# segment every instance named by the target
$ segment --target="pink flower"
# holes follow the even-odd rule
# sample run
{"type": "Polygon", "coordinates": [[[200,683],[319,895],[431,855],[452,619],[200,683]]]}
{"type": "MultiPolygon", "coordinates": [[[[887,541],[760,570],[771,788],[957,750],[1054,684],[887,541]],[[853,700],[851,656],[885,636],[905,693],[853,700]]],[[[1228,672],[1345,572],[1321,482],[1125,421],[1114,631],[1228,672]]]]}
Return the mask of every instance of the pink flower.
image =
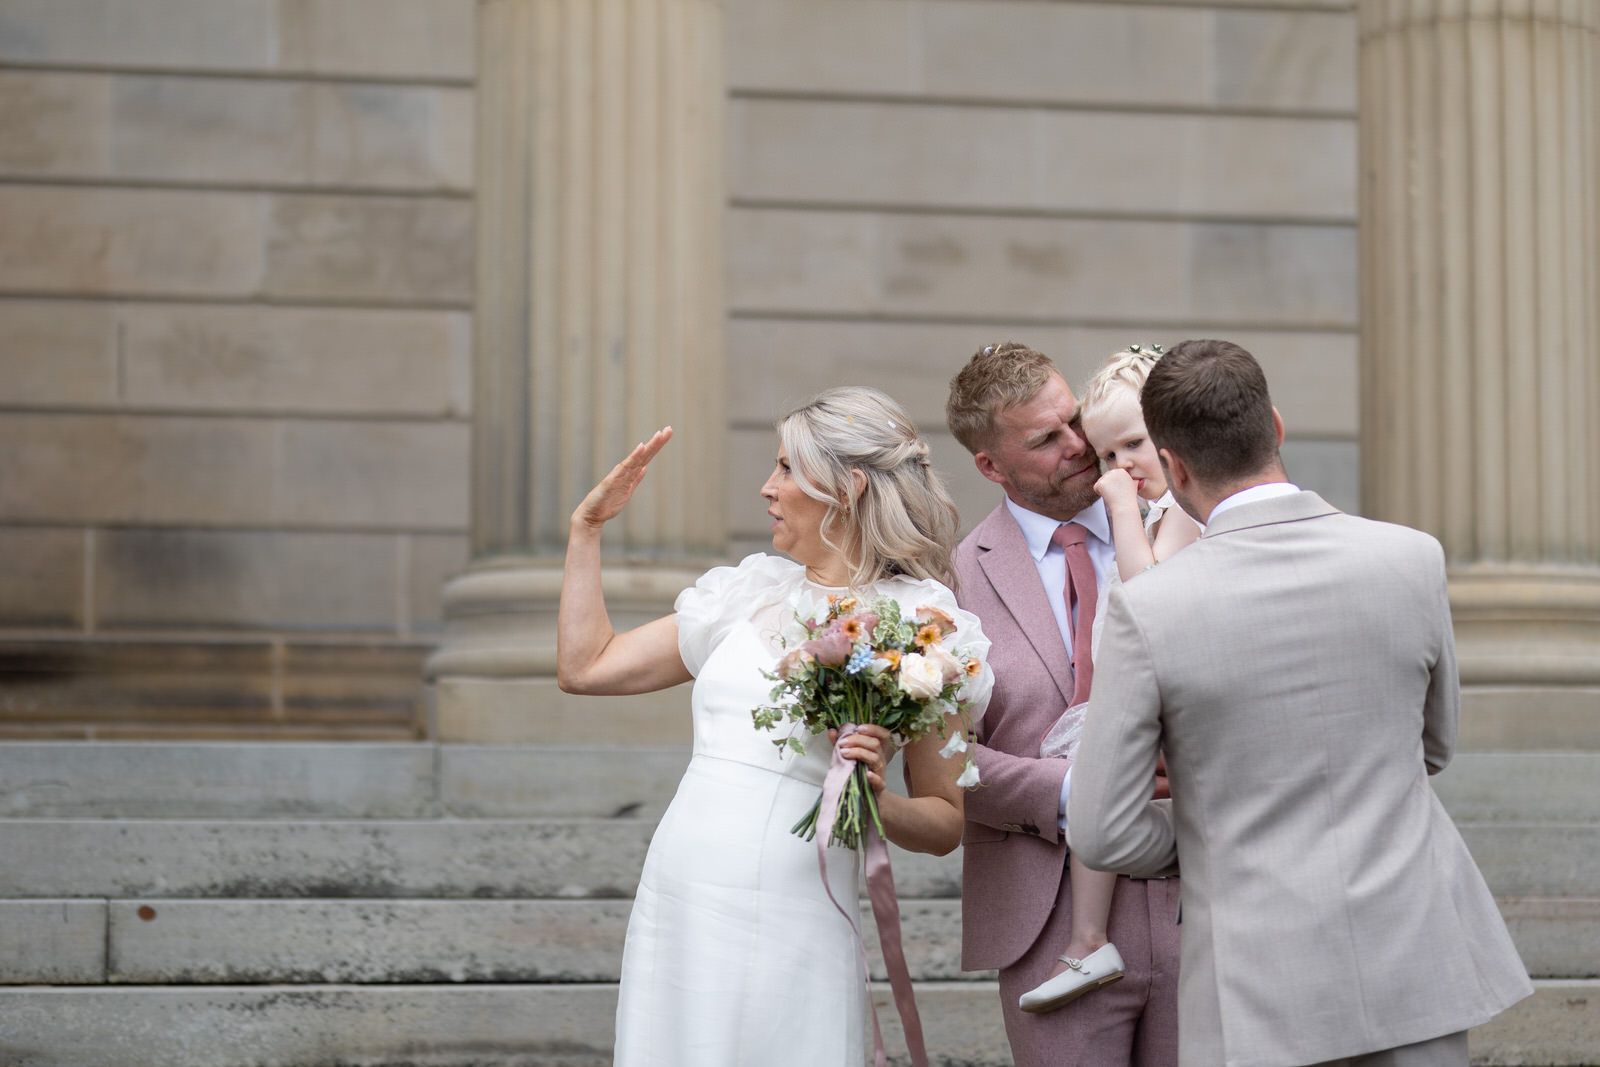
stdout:
{"type": "Polygon", "coordinates": [[[836,622],[814,639],[805,643],[801,648],[810,652],[821,665],[832,667],[843,666],[850,657],[852,650],[852,641],[844,632],[842,627],[836,622]]]}
{"type": "Polygon", "coordinates": [[[925,605],[918,608],[913,619],[919,628],[931,625],[938,628],[942,637],[956,631],[956,620],[952,615],[940,608],[930,605],[925,605]]]}
{"type": "Polygon", "coordinates": [[[806,668],[816,661],[815,655],[803,646],[791,649],[779,661],[776,668],[777,675],[784,680],[789,680],[802,674],[806,668]]]}

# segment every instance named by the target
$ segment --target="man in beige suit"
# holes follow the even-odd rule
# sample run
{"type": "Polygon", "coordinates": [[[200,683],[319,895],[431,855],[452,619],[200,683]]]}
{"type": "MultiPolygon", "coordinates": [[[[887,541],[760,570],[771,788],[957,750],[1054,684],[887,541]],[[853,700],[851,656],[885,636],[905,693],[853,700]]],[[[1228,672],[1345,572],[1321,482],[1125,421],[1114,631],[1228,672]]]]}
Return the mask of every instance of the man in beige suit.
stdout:
{"type": "Polygon", "coordinates": [[[1182,960],[1179,985],[1180,1064],[1261,1067],[1319,1064],[1465,1067],[1467,1031],[1533,991],[1481,874],[1426,779],[1447,765],[1456,739],[1458,686],[1442,549],[1433,538],[1410,529],[1349,516],[1287,483],[1278,454],[1283,429],[1259,367],[1245,350],[1223,341],[1188,341],[1161,357],[1141,394],[1146,423],[1180,505],[1207,527],[1201,540],[1110,593],[1086,727],[1069,796],[1069,841],[1090,866],[1143,875],[1182,866],[1182,960]],[[1148,782],[1163,751],[1170,782],[1171,806],[1149,802],[1148,782]]]}

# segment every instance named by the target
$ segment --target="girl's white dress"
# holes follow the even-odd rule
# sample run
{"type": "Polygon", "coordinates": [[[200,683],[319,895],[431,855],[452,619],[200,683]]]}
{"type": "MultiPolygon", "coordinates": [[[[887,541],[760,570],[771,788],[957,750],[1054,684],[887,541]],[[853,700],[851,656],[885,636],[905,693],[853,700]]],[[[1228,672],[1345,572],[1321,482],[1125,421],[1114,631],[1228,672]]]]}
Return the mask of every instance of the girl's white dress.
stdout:
{"type": "MultiPolygon", "coordinates": [[[[713,568],[676,602],[680,653],[695,680],[692,698],[694,741],[690,765],[650,844],[627,932],[616,1026],[615,1067],[847,1067],[864,1063],[866,995],[859,953],[849,924],[826,897],[814,845],[790,832],[816,799],[832,754],[827,736],[801,735],[807,754],[781,754],[772,741],[788,734],[788,722],[771,732],[756,730],[750,712],[769,701],[773,682],[760,672],[773,669],[782,651],[777,635],[792,628],[795,607],[831,591],[806,581],[802,566],[779,557],[756,554],[734,567],[713,568]]],[[[896,578],[875,584],[872,591],[893,596],[908,613],[927,603],[943,608],[958,619],[957,645],[986,658],[987,648],[975,617],[956,608],[953,594],[938,582],[896,578]]],[[[828,848],[828,880],[835,898],[848,910],[857,907],[858,863],[853,850],[828,848]]],[[[993,677],[986,670],[966,687],[978,713],[986,703],[993,677]]]]}

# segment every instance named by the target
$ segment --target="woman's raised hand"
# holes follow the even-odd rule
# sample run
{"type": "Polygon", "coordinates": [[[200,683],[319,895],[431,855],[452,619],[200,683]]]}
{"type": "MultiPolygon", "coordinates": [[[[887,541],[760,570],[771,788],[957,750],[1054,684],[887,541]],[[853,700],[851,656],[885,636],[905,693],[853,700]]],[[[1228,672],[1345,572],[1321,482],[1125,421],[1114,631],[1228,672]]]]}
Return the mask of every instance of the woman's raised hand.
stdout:
{"type": "Polygon", "coordinates": [[[597,529],[621,512],[644,477],[648,464],[674,434],[669,425],[659,430],[648,440],[636,446],[628,456],[616,465],[596,487],[590,491],[575,511],[573,521],[597,529]]]}

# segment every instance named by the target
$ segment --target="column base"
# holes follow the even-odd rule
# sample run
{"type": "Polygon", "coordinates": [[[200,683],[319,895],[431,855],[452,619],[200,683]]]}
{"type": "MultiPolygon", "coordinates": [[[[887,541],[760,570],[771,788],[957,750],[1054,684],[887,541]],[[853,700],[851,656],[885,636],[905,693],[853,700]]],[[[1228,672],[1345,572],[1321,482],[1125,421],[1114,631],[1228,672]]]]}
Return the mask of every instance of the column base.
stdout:
{"type": "Polygon", "coordinates": [[[1481,564],[1450,569],[1450,596],[1463,692],[1461,747],[1481,750],[1600,749],[1600,569],[1580,567],[1539,567],[1481,564]]]}
{"type": "MultiPolygon", "coordinates": [[[[478,565],[447,583],[444,593],[445,641],[424,665],[433,700],[430,734],[439,741],[459,743],[618,744],[661,745],[688,744],[692,738],[688,685],[653,694],[619,697],[576,696],[564,693],[556,686],[556,626],[562,575],[560,565],[522,562],[478,565]]],[[[613,627],[620,632],[671,613],[677,594],[697,579],[702,570],[608,564],[601,579],[613,627]]]]}

